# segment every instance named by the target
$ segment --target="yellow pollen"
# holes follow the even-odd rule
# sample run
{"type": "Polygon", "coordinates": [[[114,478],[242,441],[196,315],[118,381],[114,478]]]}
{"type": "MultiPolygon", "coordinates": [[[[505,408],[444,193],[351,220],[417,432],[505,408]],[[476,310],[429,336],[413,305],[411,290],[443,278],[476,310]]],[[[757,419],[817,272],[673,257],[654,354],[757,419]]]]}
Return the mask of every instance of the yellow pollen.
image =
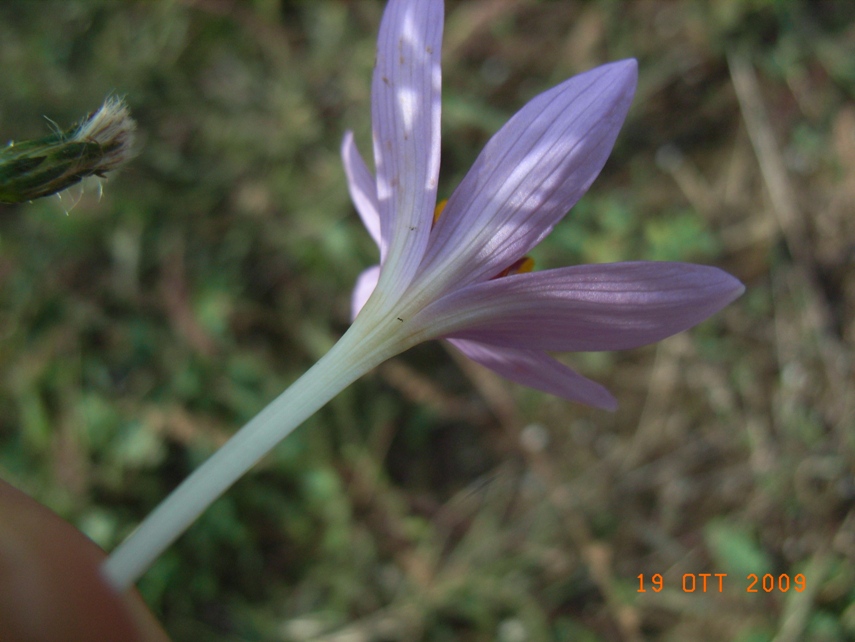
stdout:
{"type": "Polygon", "coordinates": [[[535,264],[534,260],[530,257],[525,256],[522,261],[515,271],[511,271],[518,274],[532,272],[534,268],[535,264]]]}
{"type": "Polygon", "coordinates": [[[532,272],[535,264],[533,259],[527,256],[514,262],[510,266],[503,270],[493,278],[499,278],[511,275],[532,272]]]}
{"type": "Polygon", "coordinates": [[[434,226],[439,219],[448,201],[447,199],[443,199],[437,203],[433,216],[432,226],[433,224],[434,226]]]}

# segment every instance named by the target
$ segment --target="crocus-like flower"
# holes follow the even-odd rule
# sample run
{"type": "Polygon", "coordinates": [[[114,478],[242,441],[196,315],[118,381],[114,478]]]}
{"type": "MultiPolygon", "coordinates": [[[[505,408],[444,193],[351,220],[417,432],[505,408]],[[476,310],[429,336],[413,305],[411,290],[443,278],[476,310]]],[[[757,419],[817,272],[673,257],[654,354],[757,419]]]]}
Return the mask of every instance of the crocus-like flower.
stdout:
{"type": "Polygon", "coordinates": [[[510,274],[531,248],[544,238],[590,186],[607,159],[630,104],[636,84],[637,66],[634,60],[616,62],[576,76],[531,100],[490,140],[433,225],[439,158],[441,1],[391,2],[382,23],[372,98],[376,182],[347,134],[342,148],[352,198],[368,230],[380,248],[381,263],[361,276],[354,294],[353,312],[361,310],[389,334],[407,338],[410,345],[429,338],[444,337],[469,357],[514,381],[577,401],[612,410],[618,405],[608,391],[549,356],[546,351],[595,351],[625,349],[652,343],[695,325],[737,297],[744,290],[737,280],[716,268],[678,263],[641,262],[580,266],[538,272],[510,274]]]}
{"type": "Polygon", "coordinates": [[[372,176],[347,133],[342,148],[350,192],[357,209],[380,250],[380,264],[361,275],[353,297],[354,323],[328,354],[249,423],[172,494],[111,557],[105,570],[116,585],[125,587],[218,496],[282,438],[347,385],[383,361],[427,339],[446,338],[469,357],[512,380],[570,399],[613,410],[617,402],[604,388],[550,357],[547,352],[617,350],[651,343],[695,325],[740,295],[744,288],[737,280],[716,268],[679,263],[638,262],[580,266],[525,273],[525,254],[545,237],[588,188],[604,164],[628,110],[636,84],[636,61],[619,61],[581,74],[534,98],[492,138],[439,215],[435,218],[440,149],[440,56],[443,15],[442,0],[391,0],[382,19],[372,89],[372,120],[376,178],[372,176]]]}

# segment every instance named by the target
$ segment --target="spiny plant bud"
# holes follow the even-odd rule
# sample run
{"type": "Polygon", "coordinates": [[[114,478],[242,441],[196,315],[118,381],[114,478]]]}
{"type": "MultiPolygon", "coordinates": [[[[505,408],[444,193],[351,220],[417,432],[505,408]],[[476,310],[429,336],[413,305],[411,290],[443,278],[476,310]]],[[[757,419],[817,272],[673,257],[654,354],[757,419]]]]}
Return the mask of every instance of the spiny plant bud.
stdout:
{"type": "Polygon", "coordinates": [[[124,101],[120,98],[109,97],[102,107],[68,130],[60,131],[42,138],[14,143],[0,149],[0,203],[21,203],[60,192],[91,175],[104,177],[106,172],[118,168],[134,155],[133,145],[136,126],[124,101]]]}

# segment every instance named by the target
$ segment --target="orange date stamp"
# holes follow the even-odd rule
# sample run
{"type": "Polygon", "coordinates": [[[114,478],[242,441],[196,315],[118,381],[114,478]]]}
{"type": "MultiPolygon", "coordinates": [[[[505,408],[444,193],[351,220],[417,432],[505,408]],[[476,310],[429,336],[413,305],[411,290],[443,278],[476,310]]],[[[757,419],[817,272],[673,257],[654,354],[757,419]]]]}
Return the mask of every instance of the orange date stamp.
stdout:
{"type": "MultiPolygon", "coordinates": [[[[775,575],[769,573],[761,575],[757,574],[749,574],[742,580],[728,579],[728,573],[684,573],[679,588],[685,593],[723,593],[726,587],[737,585],[739,589],[747,593],[786,593],[792,590],[799,593],[804,591],[806,587],[806,579],[804,574],[799,573],[792,576],[786,573],[775,575]]],[[[651,575],[639,574],[637,578],[639,582],[638,593],[644,593],[650,590],[656,593],[662,591],[665,586],[665,581],[662,574],[656,573],[651,575]]]]}

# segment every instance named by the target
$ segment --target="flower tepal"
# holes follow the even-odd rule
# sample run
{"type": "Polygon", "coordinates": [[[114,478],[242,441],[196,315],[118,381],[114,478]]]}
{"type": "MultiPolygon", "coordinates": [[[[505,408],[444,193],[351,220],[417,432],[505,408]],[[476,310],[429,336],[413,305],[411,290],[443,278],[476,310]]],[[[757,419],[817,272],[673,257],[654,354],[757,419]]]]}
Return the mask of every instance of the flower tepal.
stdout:
{"type": "Polygon", "coordinates": [[[441,0],[391,0],[381,27],[372,94],[372,114],[376,179],[362,159],[348,131],[341,148],[351,196],[364,224],[380,249],[380,264],[361,274],[353,296],[353,315],[366,326],[384,327],[395,336],[399,351],[426,339],[445,338],[472,359],[514,381],[579,402],[612,410],[618,405],[610,392],[551,357],[548,352],[618,350],[655,342],[700,323],[739,296],[744,289],[737,279],[714,267],[671,262],[639,262],[578,266],[501,277],[553,229],[587,190],[604,165],[628,111],[638,78],[635,59],[610,63],[574,77],[532,99],[492,137],[433,224],[438,173],[440,89],[439,54],[443,6],[441,0]]]}

